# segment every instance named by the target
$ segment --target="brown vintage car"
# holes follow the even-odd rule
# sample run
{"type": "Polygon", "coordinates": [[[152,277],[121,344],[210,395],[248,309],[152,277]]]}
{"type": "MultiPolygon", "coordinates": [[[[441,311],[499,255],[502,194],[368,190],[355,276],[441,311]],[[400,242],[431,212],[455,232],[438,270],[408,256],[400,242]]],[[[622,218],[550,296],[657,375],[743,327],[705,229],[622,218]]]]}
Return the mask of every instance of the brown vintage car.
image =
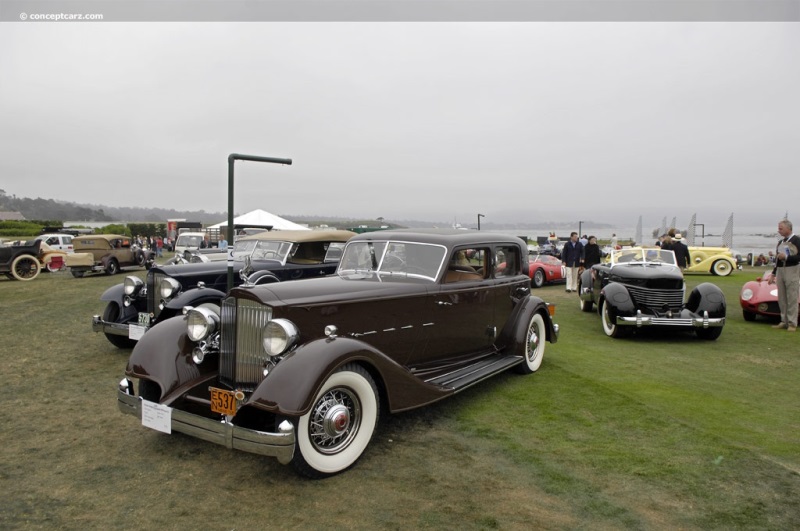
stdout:
{"type": "Polygon", "coordinates": [[[114,275],[124,268],[133,266],[150,268],[154,262],[155,256],[154,252],[140,248],[132,242],[131,237],[115,234],[93,234],[79,236],[73,239],[74,251],[66,256],[66,264],[74,277],[79,278],[88,273],[97,272],[103,272],[109,275],[114,275]]]}
{"type": "Polygon", "coordinates": [[[385,231],[362,234],[349,239],[335,276],[262,285],[244,284],[230,291],[217,311],[207,307],[186,308],[186,313],[161,322],[140,339],[131,355],[116,397],[121,411],[137,416],[146,427],[169,433],[176,431],[231,448],[277,458],[281,464],[292,463],[298,472],[316,478],[338,473],[354,464],[366,448],[376,428],[380,411],[398,412],[420,407],[450,396],[510,368],[526,375],[540,369],[547,341],[556,342],[559,327],[551,319],[552,306],[530,293],[526,244],[519,238],[483,232],[453,231],[385,231]],[[132,380],[138,378],[138,395],[132,380]]]}

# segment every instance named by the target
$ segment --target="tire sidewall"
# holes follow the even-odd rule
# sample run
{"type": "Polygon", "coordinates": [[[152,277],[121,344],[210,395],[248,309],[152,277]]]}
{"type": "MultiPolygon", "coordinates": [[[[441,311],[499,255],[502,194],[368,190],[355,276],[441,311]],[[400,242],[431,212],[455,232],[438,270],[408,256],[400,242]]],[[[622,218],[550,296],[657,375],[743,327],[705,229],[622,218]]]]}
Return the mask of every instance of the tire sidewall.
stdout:
{"type": "Polygon", "coordinates": [[[363,453],[371,439],[376,427],[378,416],[378,407],[377,390],[372,381],[359,371],[355,371],[350,368],[342,369],[329,377],[315,397],[312,408],[309,412],[298,419],[298,426],[297,449],[308,466],[324,475],[334,474],[342,471],[354,464],[363,453]],[[335,454],[328,455],[318,452],[310,440],[308,427],[311,416],[317,403],[324,394],[330,390],[339,387],[343,387],[352,391],[360,402],[361,416],[357,434],[344,449],[335,454]]]}
{"type": "Polygon", "coordinates": [[[537,371],[540,367],[542,363],[544,355],[546,343],[546,332],[544,318],[538,313],[534,313],[531,317],[527,327],[523,349],[523,372],[529,374],[537,371]],[[535,350],[535,354],[531,360],[530,351],[530,345],[529,338],[532,329],[538,336],[538,343],[535,350]]]}
{"type": "Polygon", "coordinates": [[[600,313],[601,313],[601,319],[604,332],[607,336],[611,337],[615,337],[617,329],[617,325],[611,322],[611,317],[607,301],[603,301],[600,313]]]}
{"type": "Polygon", "coordinates": [[[39,274],[41,270],[41,266],[36,258],[30,255],[23,254],[14,259],[11,269],[11,273],[14,278],[20,281],[29,281],[35,279],[39,274]],[[33,272],[27,276],[21,276],[17,271],[19,264],[24,261],[29,261],[31,264],[30,270],[33,272]]]}

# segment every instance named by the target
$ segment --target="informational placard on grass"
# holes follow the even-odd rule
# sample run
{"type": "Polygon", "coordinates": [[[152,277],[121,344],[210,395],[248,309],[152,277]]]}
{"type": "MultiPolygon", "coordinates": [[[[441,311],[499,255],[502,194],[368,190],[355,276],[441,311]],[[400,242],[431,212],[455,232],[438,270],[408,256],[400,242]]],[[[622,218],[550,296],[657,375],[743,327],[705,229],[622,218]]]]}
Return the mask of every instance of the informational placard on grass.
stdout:
{"type": "Polygon", "coordinates": [[[165,433],[171,434],[171,417],[172,409],[171,407],[144,400],[142,402],[142,425],[149,428],[165,433]]]}

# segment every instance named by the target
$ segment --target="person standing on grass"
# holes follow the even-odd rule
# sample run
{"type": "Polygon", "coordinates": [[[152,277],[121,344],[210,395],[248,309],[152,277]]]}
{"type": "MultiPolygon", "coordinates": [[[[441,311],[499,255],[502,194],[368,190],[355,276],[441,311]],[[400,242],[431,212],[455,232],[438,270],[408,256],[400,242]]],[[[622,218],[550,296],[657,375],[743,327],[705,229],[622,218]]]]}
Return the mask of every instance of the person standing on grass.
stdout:
{"type": "Polygon", "coordinates": [[[782,322],[772,327],[776,329],[785,329],[791,332],[796,332],[798,317],[798,293],[800,289],[800,238],[793,233],[793,225],[789,220],[785,219],[778,223],[778,231],[782,238],[777,244],[775,256],[775,266],[768,284],[777,284],[779,306],[782,322]]]}
{"type": "Polygon", "coordinates": [[[578,268],[583,266],[584,256],[584,247],[578,240],[578,236],[577,232],[572,232],[570,236],[570,240],[565,244],[562,250],[561,255],[562,262],[566,269],[566,292],[576,291],[578,283],[578,268]]]}
{"type": "Polygon", "coordinates": [[[602,255],[601,249],[597,243],[597,238],[593,235],[588,237],[588,242],[584,248],[584,260],[583,267],[587,269],[591,268],[593,265],[601,263],[602,255]]]}
{"type": "MultiPolygon", "coordinates": [[[[683,243],[682,235],[678,232],[676,232],[670,248],[673,250],[676,258],[677,264],[682,271],[691,265],[691,259],[688,247],[683,243]]],[[[661,249],[664,249],[663,244],[661,249]]]]}

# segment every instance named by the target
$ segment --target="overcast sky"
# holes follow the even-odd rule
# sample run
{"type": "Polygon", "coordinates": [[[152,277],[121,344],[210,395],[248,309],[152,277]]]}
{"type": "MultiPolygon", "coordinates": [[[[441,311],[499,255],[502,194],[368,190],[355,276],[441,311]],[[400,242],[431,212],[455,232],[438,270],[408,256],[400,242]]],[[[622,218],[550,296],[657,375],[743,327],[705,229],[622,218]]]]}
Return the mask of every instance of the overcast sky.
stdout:
{"type": "Polygon", "coordinates": [[[0,23],[0,188],[12,195],[116,206],[143,206],[223,212],[227,209],[227,156],[232,153],[291,158],[293,166],[236,162],[235,209],[239,214],[258,207],[282,215],[321,215],[473,223],[480,212],[488,223],[586,220],[633,225],[640,214],[650,226],[677,215],[682,224],[692,215],[721,227],[733,211],[741,222],[772,224],[787,211],[800,224],[800,25],[793,23],[536,23],[185,23],[0,23]]]}

